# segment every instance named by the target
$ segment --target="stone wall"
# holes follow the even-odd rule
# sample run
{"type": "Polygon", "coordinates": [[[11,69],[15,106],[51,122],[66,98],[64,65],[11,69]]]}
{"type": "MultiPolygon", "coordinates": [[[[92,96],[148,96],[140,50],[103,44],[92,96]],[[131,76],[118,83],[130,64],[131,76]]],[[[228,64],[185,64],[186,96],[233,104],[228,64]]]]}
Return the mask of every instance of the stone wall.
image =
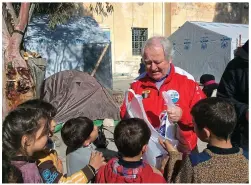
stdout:
{"type": "Polygon", "coordinates": [[[195,3],[171,3],[171,33],[175,32],[175,31],[187,21],[194,21],[215,22],[233,23],[240,24],[248,24],[248,14],[249,8],[248,3],[197,3],[193,2],[195,3]]]}
{"type": "Polygon", "coordinates": [[[140,65],[140,61],[115,61],[115,71],[114,75],[129,76],[136,77],[138,76],[138,72],[140,65]]]}

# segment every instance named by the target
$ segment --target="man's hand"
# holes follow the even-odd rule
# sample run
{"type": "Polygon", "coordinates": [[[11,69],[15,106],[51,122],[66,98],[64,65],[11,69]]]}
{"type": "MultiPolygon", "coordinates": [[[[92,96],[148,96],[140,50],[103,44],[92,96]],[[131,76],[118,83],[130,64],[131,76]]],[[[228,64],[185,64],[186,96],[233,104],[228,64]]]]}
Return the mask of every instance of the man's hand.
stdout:
{"type": "Polygon", "coordinates": [[[167,111],[169,120],[173,122],[177,122],[181,119],[182,115],[182,111],[183,112],[181,108],[177,106],[172,107],[168,108],[168,109],[167,111]]]}

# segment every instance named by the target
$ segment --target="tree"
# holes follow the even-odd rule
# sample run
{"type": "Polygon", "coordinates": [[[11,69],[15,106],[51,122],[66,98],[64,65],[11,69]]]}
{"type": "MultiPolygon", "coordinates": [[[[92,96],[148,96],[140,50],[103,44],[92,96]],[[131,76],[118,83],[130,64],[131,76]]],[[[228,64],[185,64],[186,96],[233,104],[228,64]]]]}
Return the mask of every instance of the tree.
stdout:
{"type": "MultiPolygon", "coordinates": [[[[80,15],[83,11],[83,4],[79,3],[3,3],[2,9],[3,33],[3,62],[4,60],[3,67],[3,116],[4,116],[11,110],[15,108],[19,104],[27,100],[35,97],[35,93],[34,80],[33,80],[27,63],[21,55],[19,50],[23,49],[22,43],[23,37],[25,33],[27,25],[33,14],[49,14],[50,21],[49,26],[52,30],[59,24],[66,23],[68,19],[72,16],[76,16],[80,15]],[[17,18],[17,14],[19,15],[17,18]]],[[[92,4],[91,3],[89,8],[91,12],[107,16],[108,14],[113,12],[113,6],[109,3],[96,3],[92,4]]]]}

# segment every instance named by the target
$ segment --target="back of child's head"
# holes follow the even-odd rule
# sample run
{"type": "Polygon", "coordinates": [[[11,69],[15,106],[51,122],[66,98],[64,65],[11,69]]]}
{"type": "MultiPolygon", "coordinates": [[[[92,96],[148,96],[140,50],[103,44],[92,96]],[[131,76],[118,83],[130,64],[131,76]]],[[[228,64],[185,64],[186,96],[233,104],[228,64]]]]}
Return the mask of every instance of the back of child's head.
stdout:
{"type": "Polygon", "coordinates": [[[40,137],[46,135],[48,135],[49,131],[49,120],[47,114],[44,113],[41,109],[33,108],[28,108],[20,107],[12,111],[6,116],[2,126],[2,140],[3,146],[2,144],[3,149],[10,158],[15,156],[19,154],[27,156],[27,152],[26,148],[28,145],[24,145],[22,144],[22,140],[23,136],[27,136],[30,142],[31,141],[35,141],[37,132],[41,128],[43,123],[43,130],[40,137]],[[40,120],[44,119],[44,121],[43,122],[40,120]]]}
{"type": "Polygon", "coordinates": [[[151,134],[151,132],[144,120],[136,118],[130,118],[132,119],[121,120],[115,128],[114,135],[114,140],[120,154],[125,157],[134,157],[140,154],[144,145],[148,144],[151,134]]]}
{"type": "Polygon", "coordinates": [[[226,140],[229,139],[235,127],[237,120],[235,109],[233,105],[230,101],[221,98],[215,97],[212,97],[201,100],[194,105],[191,111],[194,121],[198,129],[201,130],[204,128],[207,128],[218,138],[226,140]]]}
{"type": "Polygon", "coordinates": [[[18,105],[18,107],[36,108],[40,108],[41,109],[52,118],[54,118],[56,116],[57,110],[52,104],[40,99],[33,99],[22,103],[23,104],[18,105]]]}
{"type": "Polygon", "coordinates": [[[63,140],[67,147],[75,149],[82,147],[85,140],[88,139],[94,128],[94,126],[93,121],[86,117],[76,117],[78,118],[73,118],[65,122],[61,130],[61,136],[63,140]]]}

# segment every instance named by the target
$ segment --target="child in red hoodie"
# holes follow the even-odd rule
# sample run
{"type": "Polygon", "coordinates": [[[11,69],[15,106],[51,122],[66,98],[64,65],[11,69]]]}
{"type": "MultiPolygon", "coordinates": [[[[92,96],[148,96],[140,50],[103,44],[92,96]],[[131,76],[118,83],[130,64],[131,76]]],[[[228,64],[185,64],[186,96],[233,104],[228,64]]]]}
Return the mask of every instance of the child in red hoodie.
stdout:
{"type": "Polygon", "coordinates": [[[114,139],[120,155],[120,157],[111,159],[106,165],[100,168],[96,176],[96,183],[166,183],[165,179],[159,171],[143,161],[141,160],[142,156],[147,149],[147,145],[149,141],[151,134],[150,130],[147,125],[143,120],[136,118],[130,118],[132,119],[122,120],[116,127],[114,133],[114,139]]]}

